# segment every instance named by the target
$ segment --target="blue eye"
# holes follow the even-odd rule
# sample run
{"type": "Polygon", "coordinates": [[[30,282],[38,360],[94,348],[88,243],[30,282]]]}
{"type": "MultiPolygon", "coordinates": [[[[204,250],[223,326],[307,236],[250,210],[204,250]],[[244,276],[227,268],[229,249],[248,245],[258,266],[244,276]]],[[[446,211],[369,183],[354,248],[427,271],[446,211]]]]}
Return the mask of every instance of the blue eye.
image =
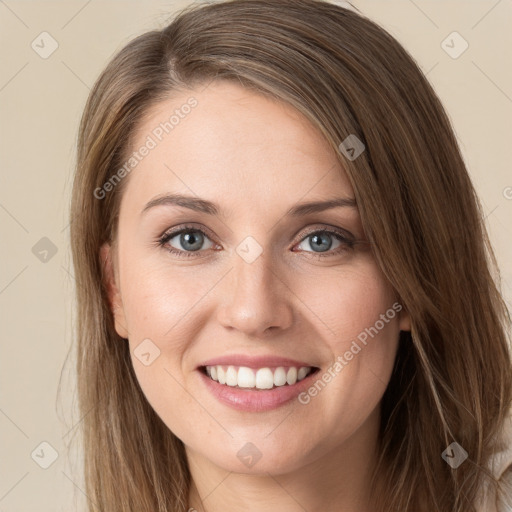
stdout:
{"type": "Polygon", "coordinates": [[[344,252],[353,248],[356,242],[352,235],[345,231],[333,229],[325,229],[321,230],[310,231],[302,240],[298,247],[304,243],[312,250],[308,251],[304,247],[300,249],[308,254],[308,256],[312,255],[319,258],[339,255],[344,252]],[[338,244],[333,248],[333,237],[338,244]]]}
{"type": "MultiPolygon", "coordinates": [[[[338,255],[353,248],[355,241],[351,234],[343,230],[327,229],[311,231],[303,237],[297,246],[301,250],[296,252],[304,252],[315,257],[326,257],[338,255]],[[310,250],[300,246],[306,243],[310,250]],[[335,245],[333,249],[333,242],[335,245]]],[[[192,226],[183,226],[173,231],[165,233],[158,241],[158,245],[164,248],[172,254],[182,257],[189,257],[200,256],[201,249],[211,249],[215,245],[204,231],[192,226]],[[206,241],[210,243],[205,248],[204,245],[206,241]]]]}
{"type": "Polygon", "coordinates": [[[325,252],[331,249],[333,244],[333,238],[341,245],[339,238],[335,238],[332,233],[325,231],[319,231],[304,238],[301,244],[309,240],[309,247],[313,249],[313,252],[325,252]]]}
{"type": "MultiPolygon", "coordinates": [[[[192,256],[201,249],[206,239],[209,240],[208,236],[202,231],[196,228],[190,228],[184,227],[176,231],[164,234],[162,238],[159,240],[159,244],[166,247],[171,253],[187,257],[192,256]],[[179,244],[181,247],[176,247],[175,244],[179,244]],[[172,243],[170,242],[174,239],[178,239],[172,243]]],[[[207,249],[212,247],[213,243],[210,241],[210,245],[207,249]]]]}

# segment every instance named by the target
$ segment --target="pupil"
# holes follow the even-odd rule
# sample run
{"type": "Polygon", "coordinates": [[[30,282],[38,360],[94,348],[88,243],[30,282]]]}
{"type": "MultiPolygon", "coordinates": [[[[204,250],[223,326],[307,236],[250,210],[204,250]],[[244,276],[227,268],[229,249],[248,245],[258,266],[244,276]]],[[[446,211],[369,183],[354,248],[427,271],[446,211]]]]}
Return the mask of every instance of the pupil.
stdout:
{"type": "Polygon", "coordinates": [[[317,234],[312,236],[312,238],[314,246],[310,243],[311,247],[313,248],[317,247],[322,248],[322,240],[323,238],[324,246],[324,250],[329,250],[332,244],[332,241],[329,235],[325,234],[319,235],[317,234]],[[317,242],[320,240],[320,243],[317,242]]]}
{"type": "Polygon", "coordinates": [[[192,232],[195,234],[191,234],[190,232],[181,235],[181,239],[180,241],[183,247],[189,250],[194,251],[199,250],[202,244],[202,235],[196,232],[192,232]],[[191,244],[188,246],[187,248],[187,244],[191,244]]]}

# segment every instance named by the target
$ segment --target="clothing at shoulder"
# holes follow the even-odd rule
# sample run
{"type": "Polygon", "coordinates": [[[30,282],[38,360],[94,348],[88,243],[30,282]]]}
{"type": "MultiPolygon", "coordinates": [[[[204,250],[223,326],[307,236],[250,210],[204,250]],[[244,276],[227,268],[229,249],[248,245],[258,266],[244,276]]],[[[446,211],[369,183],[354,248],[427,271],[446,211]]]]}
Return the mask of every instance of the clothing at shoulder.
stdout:
{"type": "Polygon", "coordinates": [[[500,450],[494,456],[490,464],[490,468],[493,474],[500,483],[504,494],[497,495],[493,486],[487,487],[483,489],[477,505],[477,512],[512,512],[512,408],[504,426],[501,438],[500,450]]]}

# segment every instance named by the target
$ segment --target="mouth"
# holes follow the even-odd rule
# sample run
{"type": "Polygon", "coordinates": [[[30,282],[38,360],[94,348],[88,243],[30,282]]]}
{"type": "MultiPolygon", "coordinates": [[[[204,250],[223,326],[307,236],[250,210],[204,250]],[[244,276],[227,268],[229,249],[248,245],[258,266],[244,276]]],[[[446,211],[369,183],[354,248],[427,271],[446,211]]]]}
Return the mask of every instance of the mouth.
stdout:
{"type": "Polygon", "coordinates": [[[211,380],[222,386],[243,390],[260,391],[266,391],[278,388],[284,388],[292,386],[321,370],[317,367],[311,366],[285,366],[253,368],[245,366],[225,365],[205,365],[198,368],[200,372],[211,380]]]}
{"type": "Polygon", "coordinates": [[[295,403],[300,403],[295,399],[313,384],[314,375],[320,371],[320,367],[311,364],[313,359],[294,359],[273,354],[256,354],[233,353],[219,356],[203,361],[196,368],[205,391],[209,393],[221,403],[239,411],[250,412],[262,412],[280,408],[284,406],[293,407],[295,403]]]}

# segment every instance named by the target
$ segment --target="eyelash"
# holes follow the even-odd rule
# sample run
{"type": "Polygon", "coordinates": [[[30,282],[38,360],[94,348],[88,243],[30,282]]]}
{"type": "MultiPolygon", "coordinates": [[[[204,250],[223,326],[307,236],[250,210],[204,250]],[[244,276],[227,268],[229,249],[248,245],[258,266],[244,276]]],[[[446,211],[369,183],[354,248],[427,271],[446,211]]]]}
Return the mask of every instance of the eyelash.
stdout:
{"type": "MultiPolygon", "coordinates": [[[[312,235],[317,234],[329,233],[338,239],[342,245],[334,250],[323,253],[317,253],[310,251],[303,251],[309,254],[313,254],[317,257],[322,258],[335,256],[353,248],[355,240],[349,238],[340,230],[326,228],[322,229],[312,229],[305,234],[298,243],[301,243],[312,235]]],[[[179,227],[174,230],[164,233],[157,241],[157,245],[170,253],[179,257],[194,257],[198,253],[204,251],[183,251],[166,245],[172,238],[185,232],[198,232],[210,239],[212,238],[203,230],[190,225],[185,225],[179,227]]]]}

